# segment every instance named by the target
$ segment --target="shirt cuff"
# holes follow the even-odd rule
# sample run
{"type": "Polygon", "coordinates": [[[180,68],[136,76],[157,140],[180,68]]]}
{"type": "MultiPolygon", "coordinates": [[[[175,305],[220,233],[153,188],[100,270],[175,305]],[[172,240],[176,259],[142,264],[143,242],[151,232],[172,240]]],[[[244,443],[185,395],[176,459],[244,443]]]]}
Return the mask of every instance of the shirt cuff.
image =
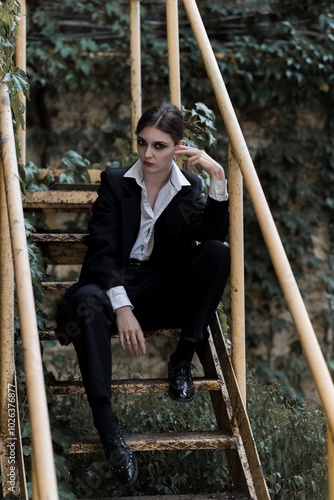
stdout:
{"type": "Polygon", "coordinates": [[[223,180],[212,180],[210,181],[209,194],[210,197],[217,201],[228,201],[227,180],[225,179],[223,180]]]}
{"type": "Polygon", "coordinates": [[[107,290],[106,293],[111,303],[112,307],[114,311],[119,308],[127,306],[130,306],[133,310],[133,306],[123,286],[117,286],[107,290]]]}

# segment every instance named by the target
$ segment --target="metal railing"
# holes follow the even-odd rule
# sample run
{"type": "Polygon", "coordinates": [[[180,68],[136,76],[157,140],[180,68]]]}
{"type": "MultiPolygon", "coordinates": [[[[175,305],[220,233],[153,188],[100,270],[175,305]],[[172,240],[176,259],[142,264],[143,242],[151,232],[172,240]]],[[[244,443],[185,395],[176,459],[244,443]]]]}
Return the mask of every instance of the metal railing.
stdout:
{"type": "MultiPolygon", "coordinates": [[[[32,474],[33,499],[58,500],[58,495],[50,428],[38,331],[32,283],[26,237],[20,185],[11,110],[8,89],[5,84],[0,84],[0,117],[2,174],[1,175],[1,209],[6,204],[7,210],[3,210],[2,221],[4,226],[8,225],[7,234],[10,234],[10,245],[1,249],[1,270],[9,283],[12,278],[12,269],[14,269],[16,294],[22,344],[24,368],[30,420],[31,426],[32,474]],[[8,220],[6,221],[6,211],[8,220]]],[[[2,385],[6,383],[13,384],[13,366],[11,362],[13,355],[13,344],[14,332],[11,318],[13,299],[13,282],[8,284],[8,289],[1,288],[2,303],[8,301],[10,308],[6,314],[9,320],[5,323],[1,322],[1,346],[7,350],[7,354],[10,365],[7,374],[1,382],[2,391],[7,389],[2,385]]],[[[6,400],[1,392],[2,411],[6,400]]],[[[7,417],[2,413],[1,422],[7,417]]]]}
{"type": "MultiPolygon", "coordinates": [[[[13,477],[9,474],[10,481],[3,480],[2,485],[3,495],[13,492],[20,493],[20,498],[28,498],[20,438],[18,396],[16,384],[14,356],[14,282],[19,317],[27,395],[31,429],[31,447],[32,493],[34,500],[43,499],[58,500],[58,493],[44,380],[32,283],[28,253],[17,159],[12,118],[8,88],[5,84],[0,84],[0,128],[1,138],[0,175],[1,229],[0,234],[0,259],[1,265],[0,288],[0,352],[1,356],[0,389],[1,459],[1,470],[5,479],[8,465],[13,463],[13,452],[18,463],[18,477],[13,477]],[[8,443],[17,445],[12,448],[8,448],[8,443]],[[15,420],[15,430],[12,429],[15,420]]],[[[17,34],[16,65],[25,71],[26,63],[26,0],[20,0],[21,8],[21,17],[17,34]]],[[[20,128],[18,132],[21,150],[21,162],[26,163],[26,131],[20,128]]],[[[20,100],[25,105],[25,96],[20,92],[20,100]]]]}

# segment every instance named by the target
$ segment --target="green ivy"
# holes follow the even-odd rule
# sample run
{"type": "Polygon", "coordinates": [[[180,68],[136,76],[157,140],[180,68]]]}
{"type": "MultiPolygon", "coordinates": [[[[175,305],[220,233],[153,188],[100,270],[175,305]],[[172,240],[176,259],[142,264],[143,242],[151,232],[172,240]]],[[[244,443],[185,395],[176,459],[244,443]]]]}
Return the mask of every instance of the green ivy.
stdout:
{"type": "MultiPolygon", "coordinates": [[[[294,271],[299,279],[305,278],[305,269],[312,272],[320,266],[314,251],[311,235],[316,234],[319,221],[324,220],[329,226],[329,244],[333,247],[334,123],[333,56],[334,52],[333,17],[333,4],[330,0],[291,2],[252,0],[246,7],[238,2],[210,2],[198,0],[230,97],[242,120],[254,122],[262,139],[254,157],[255,164],[294,271]],[[307,109],[324,117],[324,123],[318,128],[298,116],[307,109]]],[[[47,115],[46,96],[54,99],[62,92],[94,91],[97,95],[111,91],[115,108],[130,100],[128,3],[95,0],[88,2],[64,2],[55,4],[36,1],[28,2],[28,70],[31,86],[31,116],[37,116],[37,107],[47,115]],[[83,21],[79,29],[68,30],[63,18],[83,21]],[[93,23],[94,29],[82,29],[93,23]]],[[[286,398],[273,392],[266,403],[256,396],[254,410],[268,406],[282,424],[274,424],[274,436],[263,414],[256,415],[257,433],[264,429],[263,447],[260,452],[266,466],[272,493],[278,498],[289,498],[287,491],[298,492],[294,498],[315,498],[325,494],[315,476],[324,477],[322,427],[311,419],[323,422],[323,413],[308,403],[288,399],[288,408],[282,406],[286,398]],[[310,448],[302,433],[310,434],[316,444],[313,448],[311,475],[301,471],[289,452],[295,447],[310,448]],[[281,450],[285,450],[285,456],[290,460],[282,478],[277,473],[281,450]],[[295,435],[301,441],[292,441],[295,435]]],[[[286,322],[271,316],[271,302],[280,312],[285,306],[251,206],[246,194],[245,204],[247,312],[247,347],[266,346],[267,357],[256,359],[255,364],[264,381],[279,377],[284,385],[299,386],[307,371],[299,343],[294,339],[290,343],[288,357],[278,359],[275,366],[271,365],[272,331],[284,330],[286,322]],[[254,310],[254,288],[262,300],[259,312],[254,310]],[[263,319],[270,325],[263,328],[263,319]]],[[[143,79],[144,103],[149,105],[152,95],[157,100],[168,95],[168,76],[164,22],[164,2],[143,2],[143,79]],[[149,21],[156,12],[161,12],[156,29],[149,21]]],[[[191,111],[200,99],[217,115],[217,146],[212,151],[226,165],[226,136],[205,73],[198,48],[187,24],[185,14],[180,6],[182,28],[180,34],[183,103],[191,111]]],[[[8,0],[1,5],[0,18],[1,55],[0,80],[9,84],[15,124],[22,124],[22,111],[17,100],[17,92],[22,90],[28,95],[29,89],[24,76],[13,65],[14,32],[20,5],[16,1],[8,0]]],[[[106,137],[109,154],[117,162],[122,149],[128,142],[129,120],[115,117],[117,135],[106,137]]],[[[328,328],[333,327],[333,259],[328,264],[322,262],[325,294],[330,308],[325,312],[328,328]]],[[[182,486],[182,474],[167,486],[166,479],[161,481],[161,492],[174,491],[182,486]]],[[[79,128],[68,132],[69,149],[84,137],[79,128]]],[[[92,148],[84,152],[91,164],[104,161],[92,148]]],[[[27,168],[28,181],[34,183],[40,168],[29,164],[27,168]]],[[[73,169],[64,163],[67,181],[74,181],[73,169]]],[[[333,351],[328,341],[324,346],[329,362],[333,351]]],[[[151,467],[151,483],[160,469],[151,467]]],[[[55,179],[44,178],[44,188],[50,186],[55,179]]],[[[209,136],[202,136],[207,141],[216,134],[212,128],[209,136]]],[[[52,138],[54,146],[60,138],[55,134],[52,138]]],[[[209,119],[206,111],[202,109],[202,118],[209,119]]],[[[44,129],[39,131],[42,138],[47,137],[44,129]]],[[[32,261],[32,269],[38,266],[36,261],[32,261]]]]}
{"type": "Polygon", "coordinates": [[[14,124],[16,128],[20,127],[24,129],[25,125],[23,115],[24,111],[24,107],[19,98],[18,94],[21,90],[28,99],[29,97],[29,84],[25,73],[14,65],[15,35],[19,19],[20,11],[20,3],[16,0],[9,0],[1,4],[0,17],[0,45],[1,49],[0,56],[0,83],[6,83],[9,90],[11,105],[14,117],[14,124]]]}

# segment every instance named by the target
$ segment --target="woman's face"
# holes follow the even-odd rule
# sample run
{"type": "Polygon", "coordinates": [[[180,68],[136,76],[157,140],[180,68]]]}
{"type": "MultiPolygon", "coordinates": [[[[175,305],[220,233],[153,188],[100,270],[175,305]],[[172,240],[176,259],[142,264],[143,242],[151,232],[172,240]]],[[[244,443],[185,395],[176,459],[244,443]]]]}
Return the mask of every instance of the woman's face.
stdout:
{"type": "Polygon", "coordinates": [[[158,173],[167,172],[170,170],[177,146],[170,135],[154,127],[147,126],[137,135],[137,145],[138,153],[142,163],[144,173],[158,173]]]}

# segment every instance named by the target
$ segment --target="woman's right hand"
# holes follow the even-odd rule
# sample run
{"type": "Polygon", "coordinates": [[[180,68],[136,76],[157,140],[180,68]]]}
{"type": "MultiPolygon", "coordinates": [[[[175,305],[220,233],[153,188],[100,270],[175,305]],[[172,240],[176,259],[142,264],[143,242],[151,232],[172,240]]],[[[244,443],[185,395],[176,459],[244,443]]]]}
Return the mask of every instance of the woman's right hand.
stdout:
{"type": "Polygon", "coordinates": [[[121,347],[124,351],[128,351],[130,355],[138,356],[146,353],[146,342],[140,325],[132,311],[131,307],[125,306],[115,310],[117,327],[118,327],[119,340],[121,347]]]}

